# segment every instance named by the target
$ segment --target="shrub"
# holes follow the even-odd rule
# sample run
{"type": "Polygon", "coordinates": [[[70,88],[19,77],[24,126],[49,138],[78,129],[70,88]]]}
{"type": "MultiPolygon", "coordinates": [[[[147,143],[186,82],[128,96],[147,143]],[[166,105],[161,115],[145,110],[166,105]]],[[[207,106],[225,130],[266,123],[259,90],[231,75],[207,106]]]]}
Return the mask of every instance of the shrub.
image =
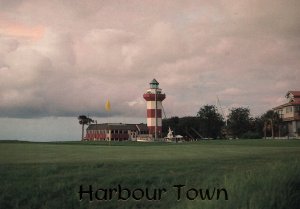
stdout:
{"type": "Polygon", "coordinates": [[[245,133],[244,133],[241,138],[246,139],[258,139],[262,138],[261,134],[258,132],[249,131],[245,133]]]}

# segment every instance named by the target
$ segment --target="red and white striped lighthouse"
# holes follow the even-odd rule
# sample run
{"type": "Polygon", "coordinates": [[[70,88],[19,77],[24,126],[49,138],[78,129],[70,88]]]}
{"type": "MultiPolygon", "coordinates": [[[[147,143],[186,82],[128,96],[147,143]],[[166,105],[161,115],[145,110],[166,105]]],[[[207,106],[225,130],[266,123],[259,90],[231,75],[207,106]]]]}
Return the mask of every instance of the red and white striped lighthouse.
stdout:
{"type": "Polygon", "coordinates": [[[166,98],[165,94],[162,94],[162,89],[159,88],[159,84],[154,78],[150,83],[150,89],[147,90],[143,95],[144,98],[147,102],[147,124],[149,131],[149,133],[153,135],[155,138],[160,137],[161,137],[162,131],[162,101],[166,98]]]}

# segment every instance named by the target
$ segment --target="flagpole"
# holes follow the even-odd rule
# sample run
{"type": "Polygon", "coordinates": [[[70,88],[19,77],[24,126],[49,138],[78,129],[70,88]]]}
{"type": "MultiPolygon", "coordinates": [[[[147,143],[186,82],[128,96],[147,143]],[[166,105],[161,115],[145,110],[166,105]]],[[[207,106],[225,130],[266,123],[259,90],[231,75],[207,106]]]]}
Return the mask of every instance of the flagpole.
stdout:
{"type": "MultiPolygon", "coordinates": [[[[105,108],[108,113],[108,127],[110,122],[110,116],[111,118],[110,112],[111,108],[109,99],[108,99],[105,105],[105,108]]],[[[109,147],[111,144],[111,134],[110,132],[109,141],[109,147]]]]}
{"type": "Polygon", "coordinates": [[[157,139],[157,89],[155,89],[155,142],[157,139]]]}

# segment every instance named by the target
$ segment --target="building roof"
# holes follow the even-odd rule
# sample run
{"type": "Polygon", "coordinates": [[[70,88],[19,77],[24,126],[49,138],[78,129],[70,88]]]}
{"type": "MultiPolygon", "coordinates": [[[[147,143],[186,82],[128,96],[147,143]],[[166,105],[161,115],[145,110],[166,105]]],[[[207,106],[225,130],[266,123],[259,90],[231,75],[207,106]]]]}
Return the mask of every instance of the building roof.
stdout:
{"type": "Polygon", "coordinates": [[[148,130],[147,125],[142,123],[140,124],[131,124],[113,123],[105,123],[101,124],[90,124],[87,129],[88,130],[134,130],[138,131],[137,130],[141,131],[148,130]]]}
{"type": "Polygon", "coordinates": [[[300,97],[300,91],[288,91],[286,95],[287,98],[291,93],[294,98],[299,97],[300,97]]]}
{"type": "Polygon", "coordinates": [[[297,99],[291,102],[286,103],[282,105],[278,106],[272,109],[274,109],[274,110],[283,108],[284,107],[298,105],[300,105],[300,99],[297,99]]]}
{"type": "Polygon", "coordinates": [[[283,108],[284,107],[298,105],[300,105],[300,91],[288,91],[286,95],[287,98],[291,100],[289,102],[282,105],[278,106],[272,109],[274,109],[274,110],[283,108]]]}
{"type": "Polygon", "coordinates": [[[159,84],[157,80],[155,78],[149,83],[152,84],[159,84]]]}
{"type": "Polygon", "coordinates": [[[139,131],[148,131],[148,128],[146,124],[140,123],[142,124],[136,124],[136,128],[137,127],[139,131]]]}

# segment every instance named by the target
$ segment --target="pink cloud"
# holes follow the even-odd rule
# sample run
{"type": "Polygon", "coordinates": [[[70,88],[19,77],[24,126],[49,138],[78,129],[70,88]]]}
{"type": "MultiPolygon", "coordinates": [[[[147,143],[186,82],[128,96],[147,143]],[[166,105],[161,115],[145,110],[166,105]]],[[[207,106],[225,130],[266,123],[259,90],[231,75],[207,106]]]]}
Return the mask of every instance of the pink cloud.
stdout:
{"type": "Polygon", "coordinates": [[[87,111],[99,116],[103,115],[102,105],[108,97],[114,106],[115,115],[144,117],[145,102],[143,106],[142,94],[148,87],[148,82],[155,77],[168,96],[164,102],[167,115],[187,115],[196,114],[201,105],[214,104],[217,94],[226,108],[236,105],[250,106],[257,115],[270,108],[286,91],[299,88],[299,30],[298,14],[292,4],[286,4],[282,7],[271,1],[238,2],[233,0],[227,1],[187,1],[183,2],[165,1],[133,1],[123,4],[118,1],[90,1],[86,2],[76,1],[29,1],[6,8],[1,22],[0,51],[0,94],[4,99],[0,106],[0,110],[6,115],[18,115],[21,111],[29,117],[35,117],[43,112],[45,116],[53,115],[57,116],[74,115],[87,111]],[[33,109],[30,113],[28,107],[33,109]]]}
{"type": "Polygon", "coordinates": [[[6,18],[5,19],[3,15],[1,16],[0,17],[0,32],[2,35],[7,36],[19,38],[23,38],[30,39],[34,41],[36,41],[42,38],[44,34],[45,30],[46,29],[42,26],[30,26],[23,23],[18,22],[10,20],[6,18]]]}

